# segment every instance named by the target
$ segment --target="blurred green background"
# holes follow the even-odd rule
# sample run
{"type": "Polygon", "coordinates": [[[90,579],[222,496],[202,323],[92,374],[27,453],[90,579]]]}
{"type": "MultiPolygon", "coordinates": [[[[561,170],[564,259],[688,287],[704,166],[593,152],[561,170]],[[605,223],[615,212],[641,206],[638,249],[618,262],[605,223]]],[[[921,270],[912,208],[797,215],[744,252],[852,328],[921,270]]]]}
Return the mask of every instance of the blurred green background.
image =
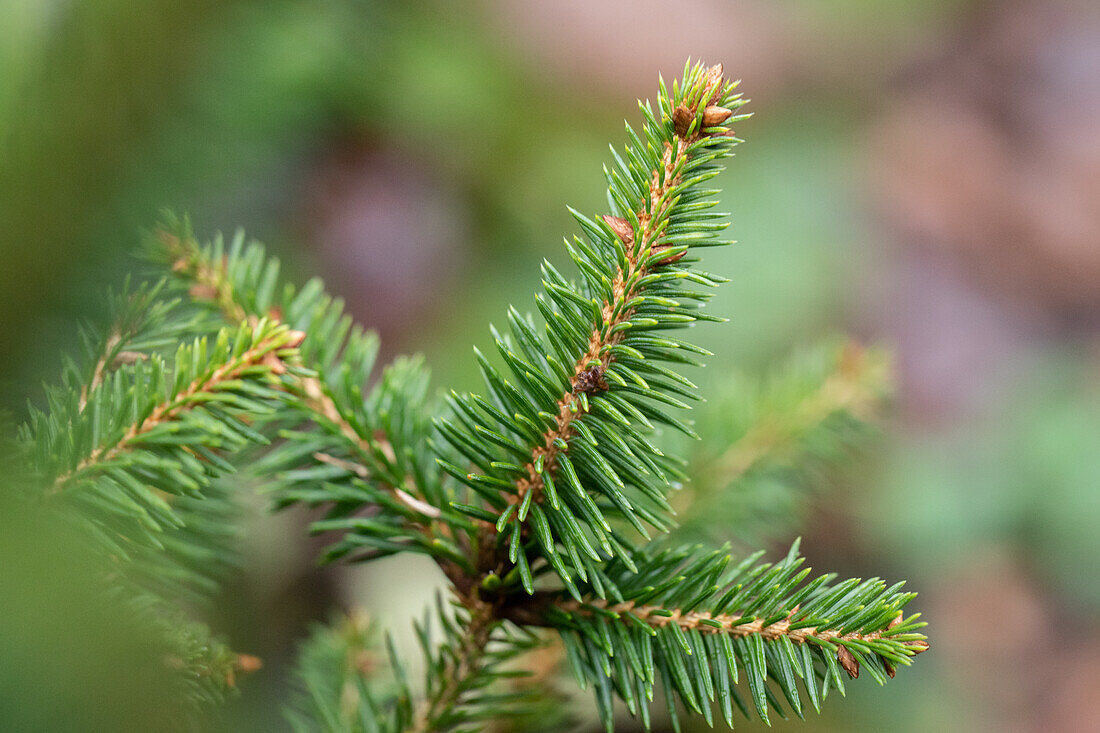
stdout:
{"type": "MultiPolygon", "coordinates": [[[[813,731],[1100,731],[1100,539],[1100,10],[1095,2],[791,0],[381,2],[372,0],[0,1],[0,407],[19,415],[73,344],[78,323],[100,313],[102,288],[138,267],[130,255],[163,206],[189,213],[200,237],[242,227],[277,251],[301,277],[318,272],[383,339],[385,353],[425,352],[439,387],[470,389],[478,384],[470,344],[488,345],[488,321],[501,321],[508,303],[530,308],[541,258],[565,260],[559,237],[574,230],[566,203],[588,213],[602,209],[606,143],[623,144],[621,118],[637,121],[634,99],[656,94],[656,73],[673,79],[688,57],[724,63],[727,75],[741,79],[755,116],[736,130],[746,141],[719,182],[738,246],[708,252],[707,268],[732,278],[713,306],[732,323],[701,329],[699,339],[716,353],[702,379],[704,388],[736,370],[760,374],[792,348],[840,331],[895,349],[900,381],[896,408],[875,454],[805,513],[803,550],[815,567],[908,580],[931,627],[932,651],[885,689],[863,680],[819,717],[775,727],[813,731]]],[[[329,605],[366,606],[389,627],[401,629],[441,580],[432,566],[418,564],[317,571],[298,514],[264,517],[258,500],[243,543],[245,561],[212,621],[236,646],[268,661],[226,711],[226,729],[276,730],[286,662],[309,619],[324,618],[329,605]]],[[[39,617],[38,634],[68,623],[68,608],[39,617]]],[[[1,545],[10,569],[24,536],[12,528],[1,545]]],[[[582,730],[596,725],[582,695],[576,706],[582,730]]]]}

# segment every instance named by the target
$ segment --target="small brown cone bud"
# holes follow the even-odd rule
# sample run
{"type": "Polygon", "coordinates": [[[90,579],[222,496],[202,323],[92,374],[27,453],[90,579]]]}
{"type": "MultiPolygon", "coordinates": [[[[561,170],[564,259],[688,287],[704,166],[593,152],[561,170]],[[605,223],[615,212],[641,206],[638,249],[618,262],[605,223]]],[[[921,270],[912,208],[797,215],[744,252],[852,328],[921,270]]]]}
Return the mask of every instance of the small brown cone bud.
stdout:
{"type": "Polygon", "coordinates": [[[887,675],[892,679],[896,676],[896,669],[892,663],[887,659],[883,657],[880,657],[887,675]]]}
{"type": "Polygon", "coordinates": [[[188,292],[194,298],[202,300],[213,300],[217,298],[218,293],[216,288],[212,285],[204,283],[197,283],[190,288],[188,292]]]}
{"type": "Polygon", "coordinates": [[[718,106],[709,106],[705,108],[702,120],[704,127],[712,127],[723,123],[733,115],[730,109],[718,106]]]}
{"type": "MultiPolygon", "coordinates": [[[[661,266],[671,264],[683,258],[687,251],[685,250],[655,262],[655,266],[661,266]]],[[[654,253],[658,253],[663,250],[669,248],[666,246],[659,246],[654,248],[654,253]]]]}
{"type": "Polygon", "coordinates": [[[694,119],[694,115],[687,107],[680,105],[675,108],[672,117],[676,134],[682,138],[686,138],[691,125],[694,119]]]}
{"type": "Polygon", "coordinates": [[[851,651],[842,645],[837,647],[837,659],[841,665],[851,678],[858,678],[860,669],[859,665],[851,651]]]}
{"type": "Polygon", "coordinates": [[[242,672],[247,673],[251,673],[257,671],[262,668],[263,664],[262,659],[256,656],[247,654],[237,654],[236,668],[242,672]]]}
{"type": "Polygon", "coordinates": [[[722,64],[718,64],[709,68],[706,73],[706,89],[710,90],[710,96],[706,103],[711,104],[718,100],[722,90],[723,84],[723,68],[722,64]]]}
{"type": "Polygon", "coordinates": [[[910,642],[907,646],[912,650],[914,655],[919,654],[923,652],[928,650],[930,646],[927,641],[918,641],[910,642]]]}
{"type": "Polygon", "coordinates": [[[307,335],[305,332],[297,330],[291,330],[287,332],[288,340],[286,346],[292,348],[297,348],[303,343],[307,335]]]}
{"type": "MultiPolygon", "coordinates": [[[[863,354],[863,348],[854,342],[848,342],[843,348],[841,359],[841,369],[847,371],[848,364],[844,363],[848,361],[850,351],[854,351],[855,358],[861,359],[863,354]]],[[[902,620],[902,614],[900,613],[888,624],[887,629],[892,629],[901,624],[902,620]]],[[[853,369],[858,366],[858,364],[852,365],[853,369]]]]}
{"type": "Polygon", "coordinates": [[[601,391],[607,391],[609,386],[604,376],[605,367],[601,364],[578,373],[574,379],[574,393],[577,394],[581,393],[590,394],[601,391]]]}
{"type": "Polygon", "coordinates": [[[609,215],[602,215],[602,219],[625,244],[632,244],[634,235],[633,228],[628,220],[622,218],[609,215]]]}
{"type": "Polygon", "coordinates": [[[724,70],[722,64],[717,64],[707,69],[706,74],[706,82],[709,88],[721,84],[724,70]]]}

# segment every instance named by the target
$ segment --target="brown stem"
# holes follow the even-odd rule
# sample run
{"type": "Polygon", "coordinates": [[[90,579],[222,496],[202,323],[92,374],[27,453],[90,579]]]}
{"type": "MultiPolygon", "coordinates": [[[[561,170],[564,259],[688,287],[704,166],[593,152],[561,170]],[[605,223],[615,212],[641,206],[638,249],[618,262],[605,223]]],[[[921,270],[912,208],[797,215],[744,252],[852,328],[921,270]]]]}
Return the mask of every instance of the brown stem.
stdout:
{"type": "MultiPolygon", "coordinates": [[[[553,592],[542,592],[526,598],[522,604],[516,604],[506,609],[506,619],[525,626],[557,627],[547,619],[547,611],[552,608],[575,614],[590,615],[600,612],[628,614],[649,626],[659,628],[674,624],[685,630],[693,630],[706,634],[719,634],[736,637],[759,636],[771,642],[785,636],[794,643],[806,643],[811,639],[828,642],[845,641],[872,641],[888,636],[889,629],[901,622],[900,616],[885,630],[866,633],[855,631],[842,634],[839,630],[814,626],[791,628],[798,611],[797,606],[784,618],[765,626],[764,619],[745,620],[742,616],[695,611],[689,612],[649,605],[639,605],[632,601],[611,603],[603,599],[591,599],[581,602],[571,599],[563,599],[560,594],[553,592]]],[[[904,644],[916,654],[928,649],[927,641],[919,640],[904,644]]]]}
{"type": "Polygon", "coordinates": [[[602,599],[593,599],[582,603],[571,601],[559,604],[559,608],[567,612],[583,612],[598,609],[620,614],[629,613],[648,625],[657,628],[674,624],[685,630],[695,630],[701,633],[718,634],[739,637],[758,635],[766,640],[773,641],[785,636],[795,643],[805,643],[810,637],[822,641],[845,640],[871,640],[881,638],[883,632],[841,634],[835,629],[812,627],[791,628],[793,615],[797,614],[797,609],[793,609],[788,617],[764,626],[764,619],[744,620],[742,616],[694,611],[685,613],[677,609],[666,609],[659,606],[638,605],[633,601],[611,604],[602,599]]]}
{"type": "Polygon", "coordinates": [[[105,373],[107,369],[111,351],[119,344],[121,337],[117,331],[112,331],[105,342],[103,353],[95,365],[92,376],[88,384],[82,386],[78,406],[79,412],[83,412],[87,404],[88,397],[102,382],[105,373]]]}

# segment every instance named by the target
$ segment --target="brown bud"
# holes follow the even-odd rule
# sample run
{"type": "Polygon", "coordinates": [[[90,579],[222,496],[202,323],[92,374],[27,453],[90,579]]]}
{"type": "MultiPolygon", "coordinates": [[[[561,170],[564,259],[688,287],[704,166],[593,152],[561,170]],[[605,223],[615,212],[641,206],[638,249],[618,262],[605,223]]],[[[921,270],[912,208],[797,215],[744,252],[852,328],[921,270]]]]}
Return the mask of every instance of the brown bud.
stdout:
{"type": "Polygon", "coordinates": [[[722,64],[717,64],[707,69],[706,74],[706,83],[708,87],[712,87],[721,84],[724,69],[722,64]]]}
{"type": "Polygon", "coordinates": [[[896,676],[896,669],[890,661],[884,657],[880,657],[887,675],[892,679],[896,676]]]}
{"type": "Polygon", "coordinates": [[[722,90],[723,84],[723,67],[721,63],[711,67],[707,70],[705,80],[706,88],[710,93],[706,103],[711,104],[718,100],[722,90]]]}
{"type": "MultiPolygon", "coordinates": [[[[849,351],[854,352],[853,355],[856,358],[862,358],[862,347],[852,341],[850,341],[844,345],[841,357],[841,367],[843,371],[847,365],[846,362],[849,356],[849,351]]],[[[901,624],[902,620],[902,614],[900,613],[887,625],[887,629],[892,629],[901,624]]],[[[855,368],[858,364],[852,366],[855,368]]]]}
{"type": "Polygon", "coordinates": [[[911,642],[907,644],[908,648],[912,650],[914,655],[927,651],[930,647],[927,641],[920,640],[918,641],[911,642]]]}
{"type": "MultiPolygon", "coordinates": [[[[656,267],[671,264],[678,261],[686,254],[686,250],[684,250],[658,261],[654,263],[656,267]]],[[[653,248],[653,253],[659,253],[669,247],[667,246],[657,246],[653,248]]]]}
{"type": "Polygon", "coordinates": [[[257,656],[246,654],[238,654],[235,667],[242,672],[247,673],[255,672],[262,668],[263,664],[262,660],[257,656]]]}
{"type": "Polygon", "coordinates": [[[609,386],[604,376],[605,367],[601,364],[589,368],[577,374],[574,380],[574,393],[579,393],[592,394],[598,391],[607,391],[609,386]]]}
{"type": "Polygon", "coordinates": [[[730,109],[718,106],[707,106],[704,111],[702,121],[703,127],[712,127],[720,124],[724,122],[732,116],[732,112],[730,109]]]}
{"type": "Polygon", "coordinates": [[[291,330],[287,332],[288,340],[286,346],[292,348],[298,348],[303,342],[307,335],[305,332],[297,330],[291,330]]]}
{"type": "Polygon", "coordinates": [[[217,298],[217,289],[212,285],[205,283],[197,283],[190,288],[188,292],[194,298],[202,300],[213,300],[217,298]]]}
{"type": "Polygon", "coordinates": [[[686,138],[691,125],[694,119],[694,115],[687,107],[680,105],[675,108],[672,117],[676,134],[682,138],[686,138]]]}
{"type": "Polygon", "coordinates": [[[602,215],[602,219],[625,244],[632,244],[634,235],[633,228],[628,220],[622,218],[609,215],[602,215]]]}
{"type": "Polygon", "coordinates": [[[858,678],[860,669],[859,665],[851,651],[842,645],[838,645],[837,652],[837,659],[841,665],[851,678],[858,678]]]}

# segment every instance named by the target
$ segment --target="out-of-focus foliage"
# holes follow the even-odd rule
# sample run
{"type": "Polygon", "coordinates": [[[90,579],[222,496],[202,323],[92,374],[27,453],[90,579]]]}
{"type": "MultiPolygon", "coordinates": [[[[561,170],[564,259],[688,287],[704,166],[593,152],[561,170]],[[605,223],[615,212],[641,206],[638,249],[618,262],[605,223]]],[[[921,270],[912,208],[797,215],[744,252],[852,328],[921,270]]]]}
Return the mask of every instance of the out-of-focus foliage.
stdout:
{"type": "Polygon", "coordinates": [[[880,349],[866,349],[853,342],[839,342],[801,351],[759,380],[735,374],[703,413],[698,429],[702,438],[693,455],[694,474],[672,501],[678,511],[676,535],[685,540],[735,538],[750,545],[787,529],[804,515],[809,495],[834,482],[853,459],[879,417],[892,386],[889,356],[880,349]],[[720,527],[712,520],[717,513],[723,520],[720,527]]]}

